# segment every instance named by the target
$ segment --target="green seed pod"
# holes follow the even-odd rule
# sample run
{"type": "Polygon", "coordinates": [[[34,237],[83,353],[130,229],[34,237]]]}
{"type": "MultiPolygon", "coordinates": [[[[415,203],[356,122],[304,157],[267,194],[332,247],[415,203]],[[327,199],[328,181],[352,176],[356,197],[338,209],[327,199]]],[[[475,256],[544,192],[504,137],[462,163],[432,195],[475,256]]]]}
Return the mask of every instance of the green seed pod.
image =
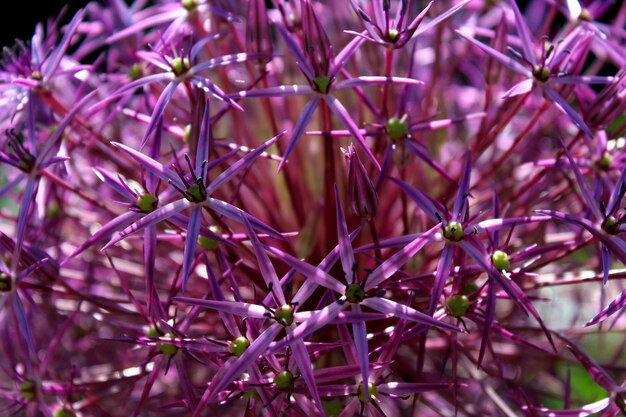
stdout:
{"type": "Polygon", "coordinates": [[[406,115],[401,118],[392,117],[387,121],[386,128],[387,133],[391,139],[396,140],[402,139],[402,138],[406,137],[408,130],[408,125],[406,121],[406,115]]]}
{"type": "Polygon", "coordinates": [[[175,75],[179,76],[185,73],[190,67],[190,62],[188,58],[185,58],[177,57],[173,59],[172,60],[170,64],[170,65],[175,75]]]}
{"type": "Polygon", "coordinates": [[[469,308],[470,303],[468,297],[465,295],[454,295],[448,299],[447,304],[447,308],[451,315],[455,317],[460,317],[464,316],[467,312],[469,308]]]}
{"type": "Polygon", "coordinates": [[[234,356],[239,357],[246,351],[250,344],[250,341],[246,338],[242,336],[235,338],[232,342],[231,340],[231,345],[229,350],[234,356]]]}
{"type": "Polygon", "coordinates": [[[148,193],[143,193],[137,200],[137,205],[142,212],[146,213],[150,213],[156,209],[158,203],[158,199],[155,195],[148,193]]]}
{"type": "Polygon", "coordinates": [[[444,236],[449,240],[456,242],[462,240],[464,233],[463,226],[458,222],[452,220],[444,229],[444,236]]]}
{"type": "Polygon", "coordinates": [[[388,34],[387,32],[387,37],[390,42],[395,43],[398,39],[399,35],[399,31],[395,29],[389,29],[388,34]]]}
{"type": "Polygon", "coordinates": [[[359,303],[364,300],[366,295],[364,290],[362,286],[358,284],[350,284],[346,290],[345,295],[350,303],[359,303]]]}
{"type": "Polygon", "coordinates": [[[143,75],[143,71],[141,65],[137,63],[135,63],[129,69],[128,68],[127,75],[131,81],[134,81],[140,79],[143,75]]]}
{"type": "Polygon", "coordinates": [[[285,370],[275,375],[273,379],[273,383],[279,388],[294,388],[294,378],[293,374],[289,371],[285,370]]]}
{"type": "Polygon", "coordinates": [[[35,390],[35,386],[33,382],[26,380],[21,384],[20,389],[20,393],[22,397],[26,400],[34,400],[36,395],[35,390]]]}
{"type": "Polygon", "coordinates": [[[74,417],[76,416],[74,412],[69,410],[65,408],[61,408],[59,409],[58,409],[54,412],[53,417],[74,417]]]}
{"type": "MultiPolygon", "coordinates": [[[[162,353],[168,356],[172,356],[176,354],[178,350],[178,347],[172,344],[163,343],[159,343],[157,346],[162,353]]],[[[171,338],[175,337],[170,333],[168,333],[163,336],[165,338],[171,338]]]]}
{"type": "Polygon", "coordinates": [[[282,306],[275,309],[274,316],[277,321],[283,325],[288,326],[292,324],[294,319],[293,309],[290,305],[286,304],[282,306]]]}
{"type": "Polygon", "coordinates": [[[596,166],[600,169],[605,171],[609,169],[612,162],[613,162],[613,158],[612,155],[607,152],[604,152],[601,158],[596,162],[596,166]]]}
{"type": "Polygon", "coordinates": [[[463,289],[462,294],[467,295],[468,295],[478,290],[479,287],[478,286],[475,282],[469,282],[463,289]]]}
{"type": "Polygon", "coordinates": [[[11,291],[12,287],[12,281],[10,276],[6,273],[2,272],[1,274],[0,272],[0,292],[7,292],[11,291]]]}
{"type": "Polygon", "coordinates": [[[317,92],[325,94],[328,93],[330,84],[330,78],[327,76],[321,76],[317,77],[313,80],[314,88],[317,92]]]}
{"type": "Polygon", "coordinates": [[[379,392],[377,387],[373,384],[368,382],[369,397],[366,402],[364,386],[363,384],[360,385],[358,391],[358,396],[359,400],[363,403],[371,401],[372,397],[377,397],[379,392]]]}
{"type": "Polygon", "coordinates": [[[492,263],[494,267],[495,268],[500,271],[509,270],[510,268],[510,263],[508,255],[504,252],[499,250],[497,250],[493,253],[492,258],[492,263]]]}
{"type": "Polygon", "coordinates": [[[540,65],[536,65],[533,69],[532,73],[534,78],[542,82],[546,82],[549,78],[551,74],[551,71],[549,67],[540,65]]]}

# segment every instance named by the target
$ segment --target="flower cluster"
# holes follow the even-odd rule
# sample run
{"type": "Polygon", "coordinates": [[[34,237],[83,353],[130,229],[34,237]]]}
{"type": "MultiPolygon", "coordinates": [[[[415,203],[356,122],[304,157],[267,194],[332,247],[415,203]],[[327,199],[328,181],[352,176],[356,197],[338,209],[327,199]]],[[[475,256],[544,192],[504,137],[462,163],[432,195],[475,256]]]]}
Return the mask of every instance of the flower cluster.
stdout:
{"type": "Polygon", "coordinates": [[[36,416],[316,416],[549,416],[626,415],[625,356],[626,201],[626,2],[529,0],[523,7],[513,0],[349,0],[183,0],[129,1],[90,1],[63,26],[58,20],[38,25],[32,38],[4,49],[0,69],[0,414],[36,416]]]}

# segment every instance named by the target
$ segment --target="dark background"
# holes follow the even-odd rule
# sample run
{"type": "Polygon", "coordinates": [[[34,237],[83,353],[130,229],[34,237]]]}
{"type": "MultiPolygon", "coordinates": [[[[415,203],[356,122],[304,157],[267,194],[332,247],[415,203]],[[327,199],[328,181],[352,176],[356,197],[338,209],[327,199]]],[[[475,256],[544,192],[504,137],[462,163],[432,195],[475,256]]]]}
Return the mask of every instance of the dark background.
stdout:
{"type": "Polygon", "coordinates": [[[61,20],[63,24],[67,24],[78,9],[85,6],[88,2],[87,0],[71,0],[67,1],[53,0],[31,1],[33,0],[14,0],[9,2],[12,7],[6,7],[0,14],[1,29],[0,32],[0,48],[13,45],[15,43],[15,39],[30,40],[34,32],[35,25],[39,22],[44,22],[50,17],[56,17],[60,15],[61,10],[66,6],[66,11],[61,20]]]}

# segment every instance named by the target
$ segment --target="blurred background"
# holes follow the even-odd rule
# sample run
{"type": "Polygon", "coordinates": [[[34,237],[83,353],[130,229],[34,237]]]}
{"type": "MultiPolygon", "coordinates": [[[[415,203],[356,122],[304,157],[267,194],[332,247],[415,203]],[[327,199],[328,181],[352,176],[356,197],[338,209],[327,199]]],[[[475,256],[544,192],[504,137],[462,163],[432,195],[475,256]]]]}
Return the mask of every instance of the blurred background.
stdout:
{"type": "Polygon", "coordinates": [[[10,46],[14,44],[16,38],[24,40],[30,40],[34,32],[35,25],[39,22],[45,22],[47,18],[52,17],[56,18],[60,15],[62,10],[66,11],[61,17],[61,23],[67,23],[79,8],[83,7],[89,2],[86,0],[75,0],[63,1],[59,0],[33,1],[18,0],[11,2],[11,12],[6,11],[0,14],[0,19],[2,26],[0,43],[1,47],[10,46]]]}

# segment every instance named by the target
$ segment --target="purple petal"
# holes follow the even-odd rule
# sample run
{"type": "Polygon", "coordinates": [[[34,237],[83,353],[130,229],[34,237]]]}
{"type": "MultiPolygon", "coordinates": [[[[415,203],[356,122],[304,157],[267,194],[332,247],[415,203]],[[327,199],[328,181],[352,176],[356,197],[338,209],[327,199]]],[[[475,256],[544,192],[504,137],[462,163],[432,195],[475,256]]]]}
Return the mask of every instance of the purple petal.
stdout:
{"type": "Polygon", "coordinates": [[[448,9],[442,14],[431,20],[425,24],[422,25],[413,33],[412,38],[414,38],[427,31],[428,30],[454,14],[471,1],[472,0],[463,0],[452,7],[448,9]]]}
{"type": "Polygon", "coordinates": [[[461,331],[455,326],[438,320],[429,315],[425,314],[405,305],[384,298],[374,297],[364,299],[360,304],[363,305],[385,314],[392,314],[395,318],[404,319],[425,325],[439,328],[444,330],[448,330],[456,332],[461,331]]]}
{"type": "Polygon", "coordinates": [[[276,230],[257,219],[253,216],[226,202],[221,200],[209,197],[203,204],[206,207],[228,218],[237,222],[241,222],[242,216],[245,216],[252,226],[256,230],[266,233],[274,238],[281,240],[284,240],[283,236],[276,230]]]}
{"type": "Polygon", "coordinates": [[[329,78],[332,79],[338,74],[340,70],[344,68],[346,63],[350,58],[357,50],[358,48],[365,39],[361,36],[357,36],[350,41],[334,58],[329,71],[329,78]]]}
{"type": "Polygon", "coordinates": [[[282,132],[272,138],[256,148],[245,156],[234,163],[227,169],[215,178],[207,187],[207,194],[212,194],[216,189],[249,166],[264,152],[286,133],[282,132]]]}
{"type": "Polygon", "coordinates": [[[207,308],[243,317],[247,317],[259,319],[267,319],[268,310],[264,307],[260,305],[234,301],[220,301],[194,298],[184,297],[172,297],[173,301],[207,308]]]}
{"type": "Polygon", "coordinates": [[[348,303],[345,297],[341,297],[341,302],[335,302],[325,307],[314,314],[308,319],[296,327],[293,331],[289,333],[281,340],[271,347],[271,351],[276,351],[281,349],[293,342],[294,340],[304,338],[320,328],[330,323],[341,311],[345,309],[348,303]]]}
{"type": "Polygon", "coordinates": [[[308,62],[302,53],[301,49],[284,27],[281,23],[275,23],[275,27],[277,28],[279,33],[283,39],[287,47],[293,55],[295,59],[298,66],[309,80],[313,80],[315,76],[314,70],[310,66],[308,62]]]}
{"type": "Polygon", "coordinates": [[[320,398],[315,377],[313,373],[313,366],[305,345],[301,339],[297,339],[292,343],[290,345],[292,352],[294,358],[306,385],[314,401],[320,412],[324,413],[321,398],[320,398]]]}
{"type": "Polygon", "coordinates": [[[173,171],[167,168],[160,163],[138,151],[137,151],[132,148],[117,142],[111,142],[111,144],[125,152],[138,162],[148,171],[167,182],[171,181],[178,187],[183,190],[187,188],[182,182],[177,174],[173,171]]]}
{"type": "Polygon", "coordinates": [[[534,411],[540,414],[545,415],[549,417],[584,417],[592,415],[597,413],[607,408],[610,404],[611,398],[608,397],[594,403],[588,404],[578,409],[573,409],[559,410],[544,408],[533,408],[533,412],[534,411]]]}
{"type": "Polygon", "coordinates": [[[354,280],[353,270],[355,263],[355,259],[349,234],[347,229],[347,225],[340,199],[337,186],[335,183],[334,192],[335,190],[336,208],[336,218],[338,234],[338,242],[341,262],[346,278],[347,284],[352,284],[354,280]]]}
{"type": "Polygon", "coordinates": [[[498,61],[511,70],[528,78],[532,78],[532,74],[530,70],[525,67],[517,61],[503,54],[497,50],[489,46],[478,41],[471,37],[466,35],[460,30],[456,30],[456,33],[477,47],[481,49],[490,56],[494,59],[498,61]]]}
{"type": "Polygon", "coordinates": [[[278,168],[278,171],[281,171],[282,167],[287,161],[288,157],[295,147],[305,128],[308,124],[313,115],[314,112],[318,105],[320,99],[316,97],[311,99],[305,106],[293,130],[292,135],[283,156],[283,158],[278,168]]]}
{"type": "Polygon", "coordinates": [[[573,171],[586,203],[591,210],[594,216],[597,221],[602,221],[604,217],[595,199],[593,194],[588,185],[584,179],[578,167],[565,143],[561,139],[561,144],[564,149],[572,170],[573,171]]]}
{"type": "Polygon", "coordinates": [[[403,248],[388,259],[379,266],[368,276],[364,289],[367,291],[379,285],[394,274],[405,264],[426,244],[432,239],[436,232],[440,227],[440,223],[421,235],[420,234],[410,242],[406,244],[403,248]]]}
{"type": "Polygon", "coordinates": [[[429,314],[432,315],[435,313],[438,304],[443,292],[447,278],[449,277],[451,264],[452,264],[452,257],[454,253],[455,245],[446,244],[440,256],[437,266],[435,279],[430,297],[429,310],[429,314]]]}
{"type": "Polygon", "coordinates": [[[452,214],[452,220],[455,221],[463,222],[465,217],[464,203],[465,203],[469,194],[470,185],[471,169],[471,152],[468,152],[466,158],[464,170],[454,204],[452,214]]]}
{"type": "Polygon", "coordinates": [[[424,84],[423,82],[415,79],[402,77],[368,76],[360,76],[337,82],[334,84],[333,89],[336,90],[366,86],[382,84],[391,84],[420,85],[424,84]]]}
{"type": "Polygon", "coordinates": [[[379,171],[381,170],[380,164],[378,162],[361,134],[359,129],[356,125],[349,113],[336,97],[331,94],[326,94],[324,98],[328,106],[342,122],[351,133],[356,140],[356,143],[366,154],[370,160],[379,171]]]}
{"type": "Polygon", "coordinates": [[[195,257],[195,250],[197,243],[202,215],[202,206],[197,205],[193,207],[187,228],[183,256],[183,267],[182,274],[183,279],[182,288],[184,292],[191,270],[192,265],[195,257]]]}
{"type": "Polygon", "coordinates": [[[400,187],[417,205],[427,216],[436,222],[440,222],[439,218],[436,214],[447,213],[447,209],[424,193],[412,187],[406,183],[396,178],[390,177],[389,179],[400,187]]]}
{"type": "Polygon", "coordinates": [[[517,96],[525,94],[531,92],[534,86],[534,79],[528,78],[516,84],[510,89],[502,95],[501,99],[506,99],[517,96]]]}
{"type": "Polygon", "coordinates": [[[120,232],[101,249],[103,251],[109,247],[122,240],[128,236],[149,226],[160,222],[189,207],[192,203],[185,199],[180,199],[165,205],[157,209],[126,228],[120,232]]]}
{"type": "Polygon", "coordinates": [[[346,286],[333,277],[328,274],[323,270],[318,267],[314,267],[306,262],[296,258],[276,248],[265,246],[266,250],[274,255],[294,269],[320,285],[343,295],[346,290],[346,286]]]}
{"type": "Polygon", "coordinates": [[[163,115],[165,108],[171,99],[175,91],[179,84],[179,81],[174,80],[167,85],[161,93],[157,101],[153,110],[150,118],[150,122],[143,137],[139,148],[141,149],[145,146],[148,141],[150,136],[156,127],[159,121],[163,115]]]}
{"type": "Polygon", "coordinates": [[[42,65],[42,73],[45,79],[47,79],[55,73],[62,59],[70,45],[71,39],[75,33],[77,28],[85,14],[85,9],[80,9],[74,16],[66,29],[65,33],[58,46],[47,60],[42,65]]]}
{"type": "MultiPolygon", "coordinates": [[[[364,322],[357,322],[352,324],[354,342],[354,346],[356,353],[356,358],[360,368],[361,372],[364,395],[365,400],[370,398],[369,387],[369,369],[370,363],[368,355],[369,351],[367,339],[367,330],[364,322]]],[[[352,308],[359,313],[360,307],[356,305],[352,308]]]]}
{"type": "Polygon", "coordinates": [[[511,0],[509,2],[514,13],[516,22],[517,23],[515,26],[518,32],[522,46],[524,58],[532,64],[533,66],[537,64],[537,59],[534,52],[532,46],[534,42],[532,38],[528,27],[515,1],[511,0]]]}
{"type": "Polygon", "coordinates": [[[548,86],[544,85],[541,88],[551,99],[558,108],[571,119],[572,122],[586,134],[591,138],[593,138],[593,134],[582,118],[567,102],[567,101],[556,92],[548,86]]]}
{"type": "Polygon", "coordinates": [[[229,96],[235,98],[240,98],[277,97],[302,96],[313,94],[310,86],[306,85],[299,85],[295,84],[293,85],[283,85],[279,86],[247,91],[241,91],[237,93],[230,94],[229,96]]]}
{"type": "Polygon", "coordinates": [[[586,327],[594,325],[603,321],[620,310],[626,306],[626,288],[611,303],[592,319],[583,325],[586,327]]]}
{"type": "Polygon", "coordinates": [[[282,306],[286,304],[286,300],[279,280],[278,279],[276,272],[266,252],[262,249],[261,244],[246,217],[243,217],[242,219],[251,242],[253,250],[257,259],[262,276],[266,283],[267,287],[271,289],[272,294],[278,306],[282,306]]]}

